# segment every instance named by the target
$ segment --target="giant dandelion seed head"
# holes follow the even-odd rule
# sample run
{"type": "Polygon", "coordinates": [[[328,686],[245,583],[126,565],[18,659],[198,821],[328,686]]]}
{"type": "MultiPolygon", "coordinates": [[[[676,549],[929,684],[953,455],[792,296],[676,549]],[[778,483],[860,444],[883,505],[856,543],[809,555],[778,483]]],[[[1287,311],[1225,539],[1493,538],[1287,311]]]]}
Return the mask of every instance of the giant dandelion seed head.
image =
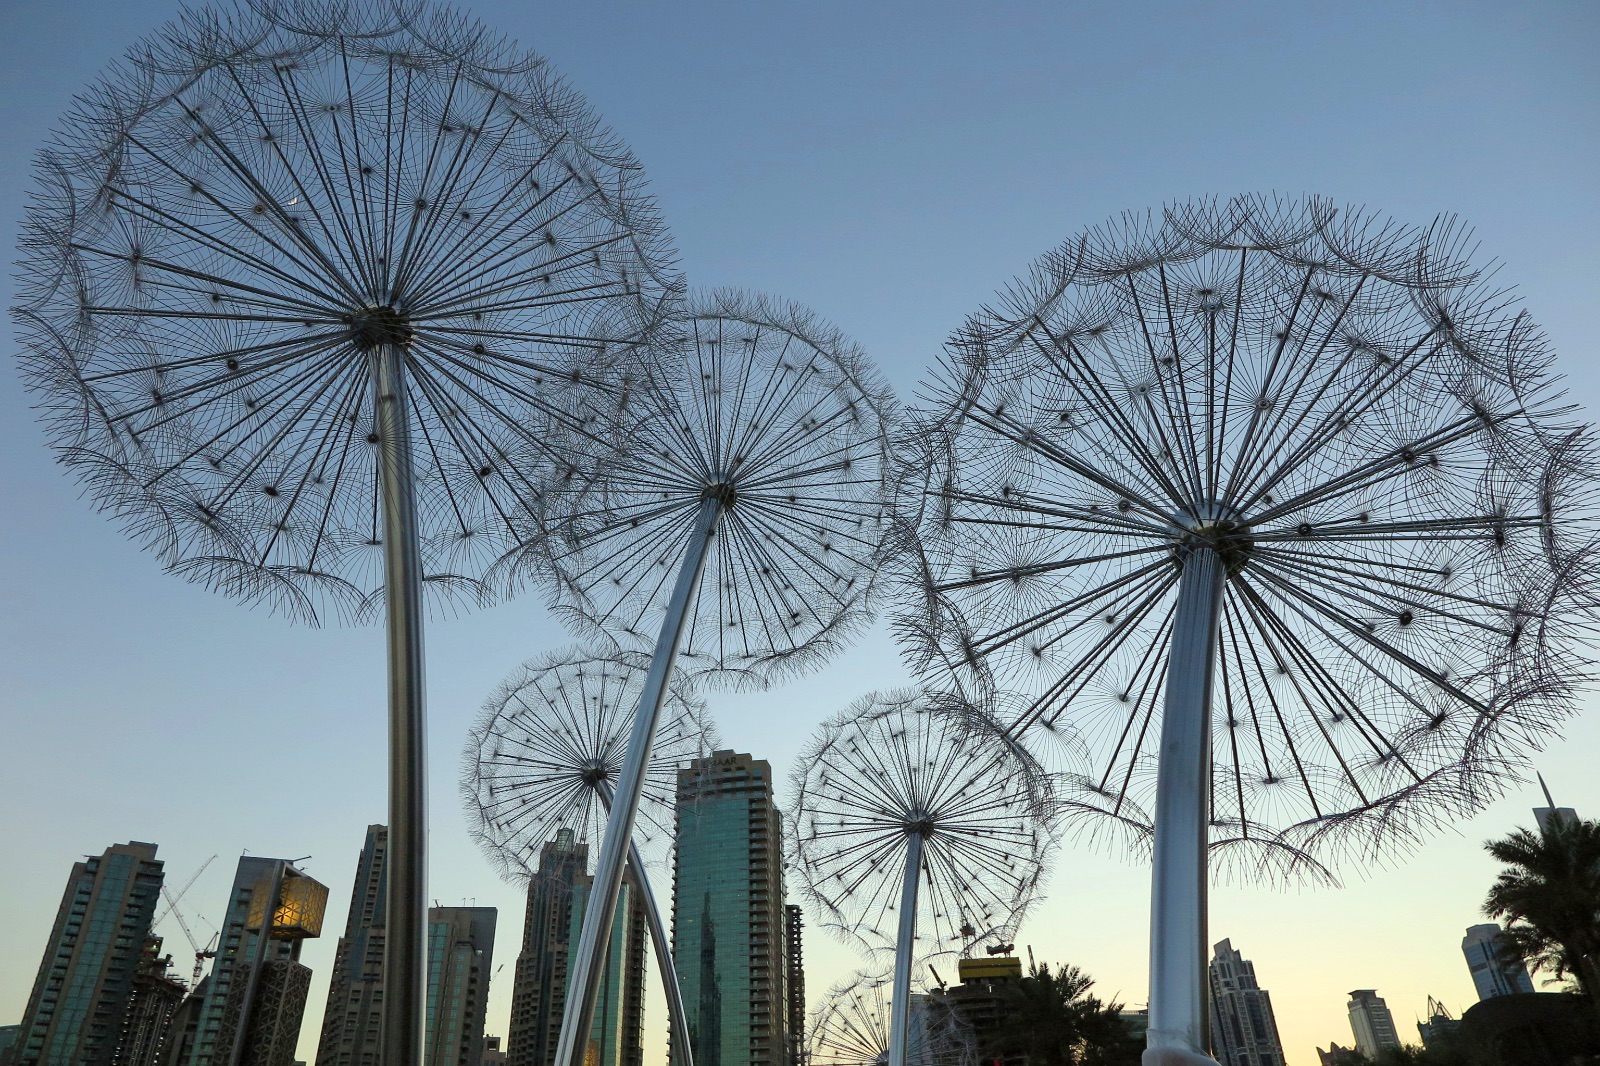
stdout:
{"type": "MultiPolygon", "coordinates": [[[[471,833],[493,865],[513,882],[537,875],[542,849],[564,830],[572,832],[574,844],[598,849],[608,817],[607,792],[620,775],[648,663],[635,655],[596,656],[578,649],[566,649],[531,660],[516,671],[485,703],[481,717],[468,736],[462,758],[461,791],[471,833]]],[[[720,741],[703,705],[682,682],[670,682],[658,731],[645,772],[634,839],[647,863],[662,861],[673,840],[678,769],[715,751],[720,741]]]]}
{"type": "MultiPolygon", "coordinates": [[[[858,972],[831,987],[808,1021],[809,1062],[814,1066],[884,1066],[888,1061],[891,1026],[892,979],[889,975],[858,972]]],[[[976,1039],[972,1025],[942,996],[914,992],[909,1009],[907,1060],[909,1066],[977,1066],[976,1039]]]]}
{"type": "Polygon", "coordinates": [[[1568,712],[1583,669],[1573,653],[1595,497],[1592,436],[1562,409],[1545,339],[1489,270],[1471,266],[1467,231],[1448,218],[1420,230],[1324,201],[1243,199],[1194,201],[1092,230],[1052,253],[955,334],[919,422],[918,452],[929,461],[909,483],[927,494],[906,554],[916,605],[899,620],[907,645],[925,668],[1011,700],[1006,725],[1055,762],[1058,814],[1088,833],[1149,839],[1168,637],[1186,553],[1214,550],[1226,572],[1212,716],[1212,838],[1223,868],[1245,877],[1299,873],[1329,878],[1341,852],[1365,861],[1481,804],[1568,712]]]}
{"type": "Polygon", "coordinates": [[[622,416],[607,435],[615,447],[591,462],[584,508],[563,513],[558,530],[539,529],[507,563],[514,574],[554,572],[557,609],[586,629],[606,635],[624,647],[651,648],[702,505],[710,497],[723,502],[723,512],[695,595],[680,652],[680,668],[700,677],[754,685],[819,664],[871,617],[878,557],[887,531],[887,429],[895,414],[894,401],[853,341],[797,305],[725,290],[694,296],[676,335],[642,370],[622,416]]]}
{"type": "Polygon", "coordinates": [[[993,940],[1008,941],[1037,894],[1050,836],[1039,810],[1039,792],[1031,763],[976,710],[942,696],[903,690],[868,695],[823,724],[791,775],[792,806],[787,834],[800,889],[832,932],[870,952],[894,951],[909,837],[920,836],[922,849],[915,956],[925,962],[993,940]]]}
{"type": "Polygon", "coordinates": [[[36,157],[36,179],[21,237],[19,324],[25,372],[62,458],[174,571],[306,621],[372,616],[382,596],[382,543],[371,376],[375,352],[403,352],[425,587],[474,602],[489,595],[484,573],[524,532],[518,516],[547,509],[566,434],[586,432],[584,410],[606,406],[621,355],[638,352],[679,290],[663,230],[634,159],[544,61],[444,7],[373,0],[262,0],[248,7],[196,8],[140,44],[74,103],[53,141],[36,157]]]}

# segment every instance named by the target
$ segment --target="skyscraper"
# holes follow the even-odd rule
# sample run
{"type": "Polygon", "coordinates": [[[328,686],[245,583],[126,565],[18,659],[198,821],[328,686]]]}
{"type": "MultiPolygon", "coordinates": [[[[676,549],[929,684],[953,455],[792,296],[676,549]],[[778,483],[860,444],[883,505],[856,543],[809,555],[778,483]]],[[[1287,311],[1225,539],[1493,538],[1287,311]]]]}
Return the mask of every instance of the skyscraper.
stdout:
{"type": "Polygon", "coordinates": [[[236,1042],[240,1048],[237,1066],[291,1066],[310,981],[310,970],[298,962],[302,940],[319,936],[327,902],[327,889],[285,860],[245,855],[239,861],[222,927],[219,947],[200,1012],[189,1066],[229,1066],[236,1042]]]}
{"type": "Polygon", "coordinates": [[[771,769],[767,762],[722,749],[678,772],[672,950],[683,994],[697,1066],[779,1066],[788,1054],[784,911],[779,811],[774,806],[771,769]]]}
{"type": "Polygon", "coordinates": [[[1485,923],[1468,927],[1461,945],[1480,1001],[1503,995],[1535,992],[1533,984],[1524,964],[1520,961],[1509,961],[1499,953],[1505,942],[1502,929],[1498,924],[1485,923]]]}
{"type": "Polygon", "coordinates": [[[188,1066],[198,1034],[198,1023],[210,984],[209,973],[190,991],[170,1020],[161,1052],[161,1066],[188,1066]]]}
{"type": "MultiPolygon", "coordinates": [[[[609,943],[607,959],[591,1028],[587,1063],[597,1066],[643,1066],[643,1004],[645,955],[647,928],[643,909],[632,886],[626,883],[621,888],[618,909],[609,943]]],[[[576,944],[581,936],[582,921],[593,879],[586,874],[573,889],[572,920],[568,932],[568,944],[576,944]]]]}
{"type": "Polygon", "coordinates": [[[1382,1050],[1402,1047],[1390,1012],[1384,1001],[1374,990],[1352,990],[1347,1006],[1352,1029],[1356,1042],[1356,1050],[1370,1058],[1377,1056],[1382,1050]]]}
{"type": "Polygon", "coordinates": [[[1213,1054],[1223,1066],[1287,1066],[1268,992],[1258,986],[1253,964],[1232,947],[1229,939],[1217,943],[1209,967],[1213,1054]]]}
{"type": "Polygon", "coordinates": [[[806,1058],[805,1035],[805,1021],[806,1009],[803,958],[803,916],[801,906],[790,904],[785,906],[785,952],[787,1004],[786,1035],[788,1046],[786,1057],[787,1066],[804,1066],[806,1058]]]}
{"type": "Polygon", "coordinates": [[[537,872],[529,880],[521,951],[517,960],[507,1047],[508,1066],[545,1066],[553,1060],[564,1008],[573,889],[586,870],[587,846],[577,843],[572,829],[561,829],[554,840],[542,845],[537,872]]]}
{"type": "Polygon", "coordinates": [[[3,1058],[7,1064],[104,1062],[114,1049],[134,991],[134,984],[163,881],[163,864],[155,858],[157,845],[137,841],[111,846],[101,854],[73,865],[16,1039],[3,1058]]]}
{"type": "Polygon", "coordinates": [[[470,907],[436,907],[429,910],[429,931],[427,997],[427,1027],[424,1056],[425,1066],[480,1066],[484,1041],[484,1027],[497,913],[494,908],[470,907]]]}
{"type": "MultiPolygon", "coordinates": [[[[1023,971],[1020,958],[1010,955],[960,959],[957,964],[958,984],[931,992],[932,1001],[952,1012],[980,1044],[1006,1031],[1011,1023],[1007,1001],[1008,990],[1022,979],[1023,971]]],[[[1025,1055],[1019,1051],[993,1059],[995,1066],[1024,1066],[1025,1055]]]]}
{"type": "Polygon", "coordinates": [[[338,941],[316,1059],[317,1066],[380,1066],[379,1043],[381,1024],[384,934],[386,826],[369,824],[360,856],[344,933],[338,941]]]}
{"type": "Polygon", "coordinates": [[[152,936],[147,938],[135,979],[133,991],[109,1066],[165,1066],[162,1059],[170,1025],[185,997],[187,989],[183,982],[170,975],[171,956],[160,956],[162,939],[152,936]]]}
{"type": "MultiPolygon", "coordinates": [[[[521,951],[517,960],[507,1052],[508,1066],[547,1066],[554,1061],[565,1002],[569,950],[579,936],[591,878],[587,873],[587,845],[577,841],[571,829],[561,829],[555,839],[542,845],[538,869],[529,882],[521,951]]],[[[608,960],[590,1038],[595,1062],[604,1066],[638,1066],[643,1060],[643,1004],[646,928],[643,908],[625,883],[613,929],[608,960]]]]}
{"type": "Polygon", "coordinates": [[[1579,821],[1574,808],[1557,807],[1549,790],[1541,775],[1536,774],[1548,806],[1533,808],[1537,826],[1541,833],[1547,832],[1555,825],[1579,821]]]}

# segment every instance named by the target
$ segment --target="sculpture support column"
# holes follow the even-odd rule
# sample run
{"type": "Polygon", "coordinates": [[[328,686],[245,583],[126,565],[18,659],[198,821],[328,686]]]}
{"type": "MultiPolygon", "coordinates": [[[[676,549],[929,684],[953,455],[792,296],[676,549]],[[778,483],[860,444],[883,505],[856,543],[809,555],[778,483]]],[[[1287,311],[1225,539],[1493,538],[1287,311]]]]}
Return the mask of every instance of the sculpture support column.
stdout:
{"type": "Polygon", "coordinates": [[[388,667],[389,782],[382,1058],[385,1066],[421,1066],[424,1041],[427,926],[426,867],[425,729],[421,569],[403,345],[388,342],[371,349],[372,373],[382,515],[388,667]]]}
{"type": "Polygon", "coordinates": [[[907,1066],[908,1054],[910,982],[913,950],[916,933],[916,916],[924,840],[922,834],[914,832],[908,837],[905,872],[901,897],[892,994],[890,1040],[888,1066],[907,1066]]]}
{"type": "MultiPolygon", "coordinates": [[[[693,1054],[680,987],[675,968],[666,926],[636,843],[630,840],[628,862],[625,873],[640,894],[667,1003],[672,1046],[671,1057],[676,1066],[693,1066],[693,1054]]],[[[608,812],[612,805],[614,793],[609,781],[601,780],[596,787],[608,812]]]]}
{"type": "Polygon", "coordinates": [[[1223,560],[1208,544],[1181,547],[1181,574],[1169,654],[1157,781],[1153,863],[1148,1049],[1171,1049],[1204,1055],[1209,1049],[1207,950],[1208,839],[1210,815],[1210,707],[1226,572],[1223,560]]]}
{"type": "Polygon", "coordinates": [[[701,503],[644,684],[595,871],[578,944],[570,958],[565,1009],[555,1059],[556,1066],[585,1066],[586,1044],[604,972],[605,957],[617,906],[625,859],[629,849],[644,782],[644,770],[650,756],[666,690],[692,602],[724,507],[721,497],[708,493],[701,503]]]}

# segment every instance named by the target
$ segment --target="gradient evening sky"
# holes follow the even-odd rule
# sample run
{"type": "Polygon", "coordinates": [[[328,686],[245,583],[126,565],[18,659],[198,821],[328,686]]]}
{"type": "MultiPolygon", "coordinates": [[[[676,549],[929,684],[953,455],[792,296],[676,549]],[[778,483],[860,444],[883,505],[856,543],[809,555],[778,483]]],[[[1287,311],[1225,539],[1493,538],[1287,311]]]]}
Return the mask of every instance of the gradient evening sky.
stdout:
{"type": "MultiPolygon", "coordinates": [[[[754,287],[807,303],[859,340],[908,399],[951,328],[1044,250],[1116,213],[1199,194],[1320,192],[1423,223],[1440,211],[1460,213],[1552,338],[1576,404],[1600,411],[1596,310],[1600,265],[1600,5],[1537,3],[566,3],[482,1],[470,10],[554,62],[641,156],[694,284],[754,287]]],[[[333,890],[328,932],[304,953],[316,973],[300,1054],[312,1059],[331,960],[366,823],[383,820],[383,662],[378,630],[300,629],[168,576],[93,510],[51,461],[14,374],[0,373],[0,559],[0,1025],[20,1019],[70,862],[128,838],[156,841],[174,885],[219,853],[184,905],[202,939],[220,918],[237,854],[297,857],[333,890]]],[[[1351,1041],[1344,993],[1376,986],[1408,1039],[1430,993],[1459,1013],[1475,999],[1458,943],[1495,871],[1479,842],[1531,821],[1532,784],[1397,862],[1335,890],[1284,892],[1227,887],[1213,891],[1212,939],[1233,938],[1271,991],[1290,1066],[1315,1064],[1313,1045],[1351,1041]]],[[[501,908],[489,1033],[504,1034],[523,903],[469,845],[455,788],[461,743],[483,697],[524,658],[568,641],[533,596],[431,627],[432,897],[501,908]]],[[[126,45],[175,14],[172,0],[5,0],[0,10],[0,218],[12,247],[32,153],[77,90],[126,45]]],[[[1144,1000],[1148,872],[1114,857],[1068,849],[1018,943],[1089,970],[1103,993],[1144,1000]]],[[[713,699],[725,740],[786,770],[818,720],[870,689],[906,679],[881,626],[826,670],[769,692],[713,699]]],[[[1600,816],[1600,709],[1594,698],[1538,763],[1561,803],[1600,816]]],[[[807,949],[812,1004],[854,964],[846,951],[816,935],[807,949]]],[[[185,973],[190,951],[170,919],[160,929],[185,973]]],[[[657,1048],[666,1022],[657,997],[646,1016],[657,1048]]]]}

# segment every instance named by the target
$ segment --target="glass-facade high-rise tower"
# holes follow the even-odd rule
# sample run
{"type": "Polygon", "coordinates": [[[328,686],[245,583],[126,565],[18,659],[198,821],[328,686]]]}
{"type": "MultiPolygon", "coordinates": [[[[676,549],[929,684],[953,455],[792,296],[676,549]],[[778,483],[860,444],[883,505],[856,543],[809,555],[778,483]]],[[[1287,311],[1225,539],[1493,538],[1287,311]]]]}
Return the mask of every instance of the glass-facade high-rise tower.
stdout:
{"type": "Polygon", "coordinates": [[[1352,990],[1347,1007],[1357,1050],[1369,1058],[1376,1058],[1383,1050],[1400,1048],[1401,1044],[1392,1016],[1384,1000],[1373,990],[1352,990]]]}
{"type": "Polygon", "coordinates": [[[1500,952],[1505,942],[1502,929],[1498,924],[1486,923],[1468,927],[1462,942],[1462,948],[1480,1001],[1514,993],[1531,993],[1535,990],[1525,965],[1520,961],[1508,961],[1500,952]]]}
{"type": "Polygon", "coordinates": [[[387,841],[386,826],[369,824],[358,864],[345,930],[337,944],[315,1066],[380,1066],[379,1043],[381,1024],[386,881],[384,876],[387,841]]]}
{"type": "Polygon", "coordinates": [[[494,908],[472,907],[436,907],[429,910],[427,1017],[424,1059],[425,1066],[480,1066],[497,913],[494,908]]]}
{"type": "MultiPolygon", "coordinates": [[[[538,868],[529,883],[521,952],[517,959],[507,1053],[507,1066],[549,1066],[554,1060],[565,1003],[569,953],[579,937],[591,879],[587,871],[588,847],[566,828],[542,846],[538,868]]],[[[590,1038],[589,1056],[595,1066],[640,1066],[643,1061],[643,1007],[646,936],[645,915],[630,886],[624,883],[590,1038]]]]}
{"type": "MultiPolygon", "coordinates": [[[[381,1066],[381,1017],[384,991],[383,974],[387,838],[386,825],[368,825],[358,864],[344,934],[338,942],[317,1054],[317,1066],[381,1066]]],[[[477,1066],[482,1056],[484,1026],[497,912],[492,908],[432,908],[429,912],[428,972],[424,1066],[477,1066]]]]}
{"type": "Polygon", "coordinates": [[[163,869],[154,844],[136,841],[109,847],[103,854],[77,862],[72,869],[16,1039],[0,1058],[9,1066],[63,1066],[108,1061],[121,1035],[163,882],[163,869]]]}
{"type": "Polygon", "coordinates": [[[785,938],[780,817],[774,802],[771,766],[746,754],[720,750],[678,772],[673,924],[673,957],[683,995],[696,1066],[775,1066],[788,1060],[785,938]]]}
{"type": "Polygon", "coordinates": [[[529,881],[521,950],[517,958],[507,1048],[508,1066],[545,1066],[553,1060],[564,1007],[570,938],[572,891],[586,870],[587,846],[577,843],[572,829],[561,829],[554,840],[543,844],[537,870],[529,881]]]}
{"type": "Polygon", "coordinates": [[[1230,940],[1225,939],[1214,946],[1214,955],[1209,965],[1211,1020],[1215,1058],[1224,1066],[1285,1066],[1286,1062],[1268,992],[1259,986],[1253,964],[1232,947],[1230,940]]]}
{"type": "Polygon", "coordinates": [[[310,981],[310,970],[298,961],[302,940],[319,937],[327,903],[327,889],[285,860],[245,855],[240,858],[225,915],[217,954],[202,1003],[188,1066],[229,1066],[236,1044],[239,1048],[238,1066],[289,1066],[293,1061],[310,981]]]}

